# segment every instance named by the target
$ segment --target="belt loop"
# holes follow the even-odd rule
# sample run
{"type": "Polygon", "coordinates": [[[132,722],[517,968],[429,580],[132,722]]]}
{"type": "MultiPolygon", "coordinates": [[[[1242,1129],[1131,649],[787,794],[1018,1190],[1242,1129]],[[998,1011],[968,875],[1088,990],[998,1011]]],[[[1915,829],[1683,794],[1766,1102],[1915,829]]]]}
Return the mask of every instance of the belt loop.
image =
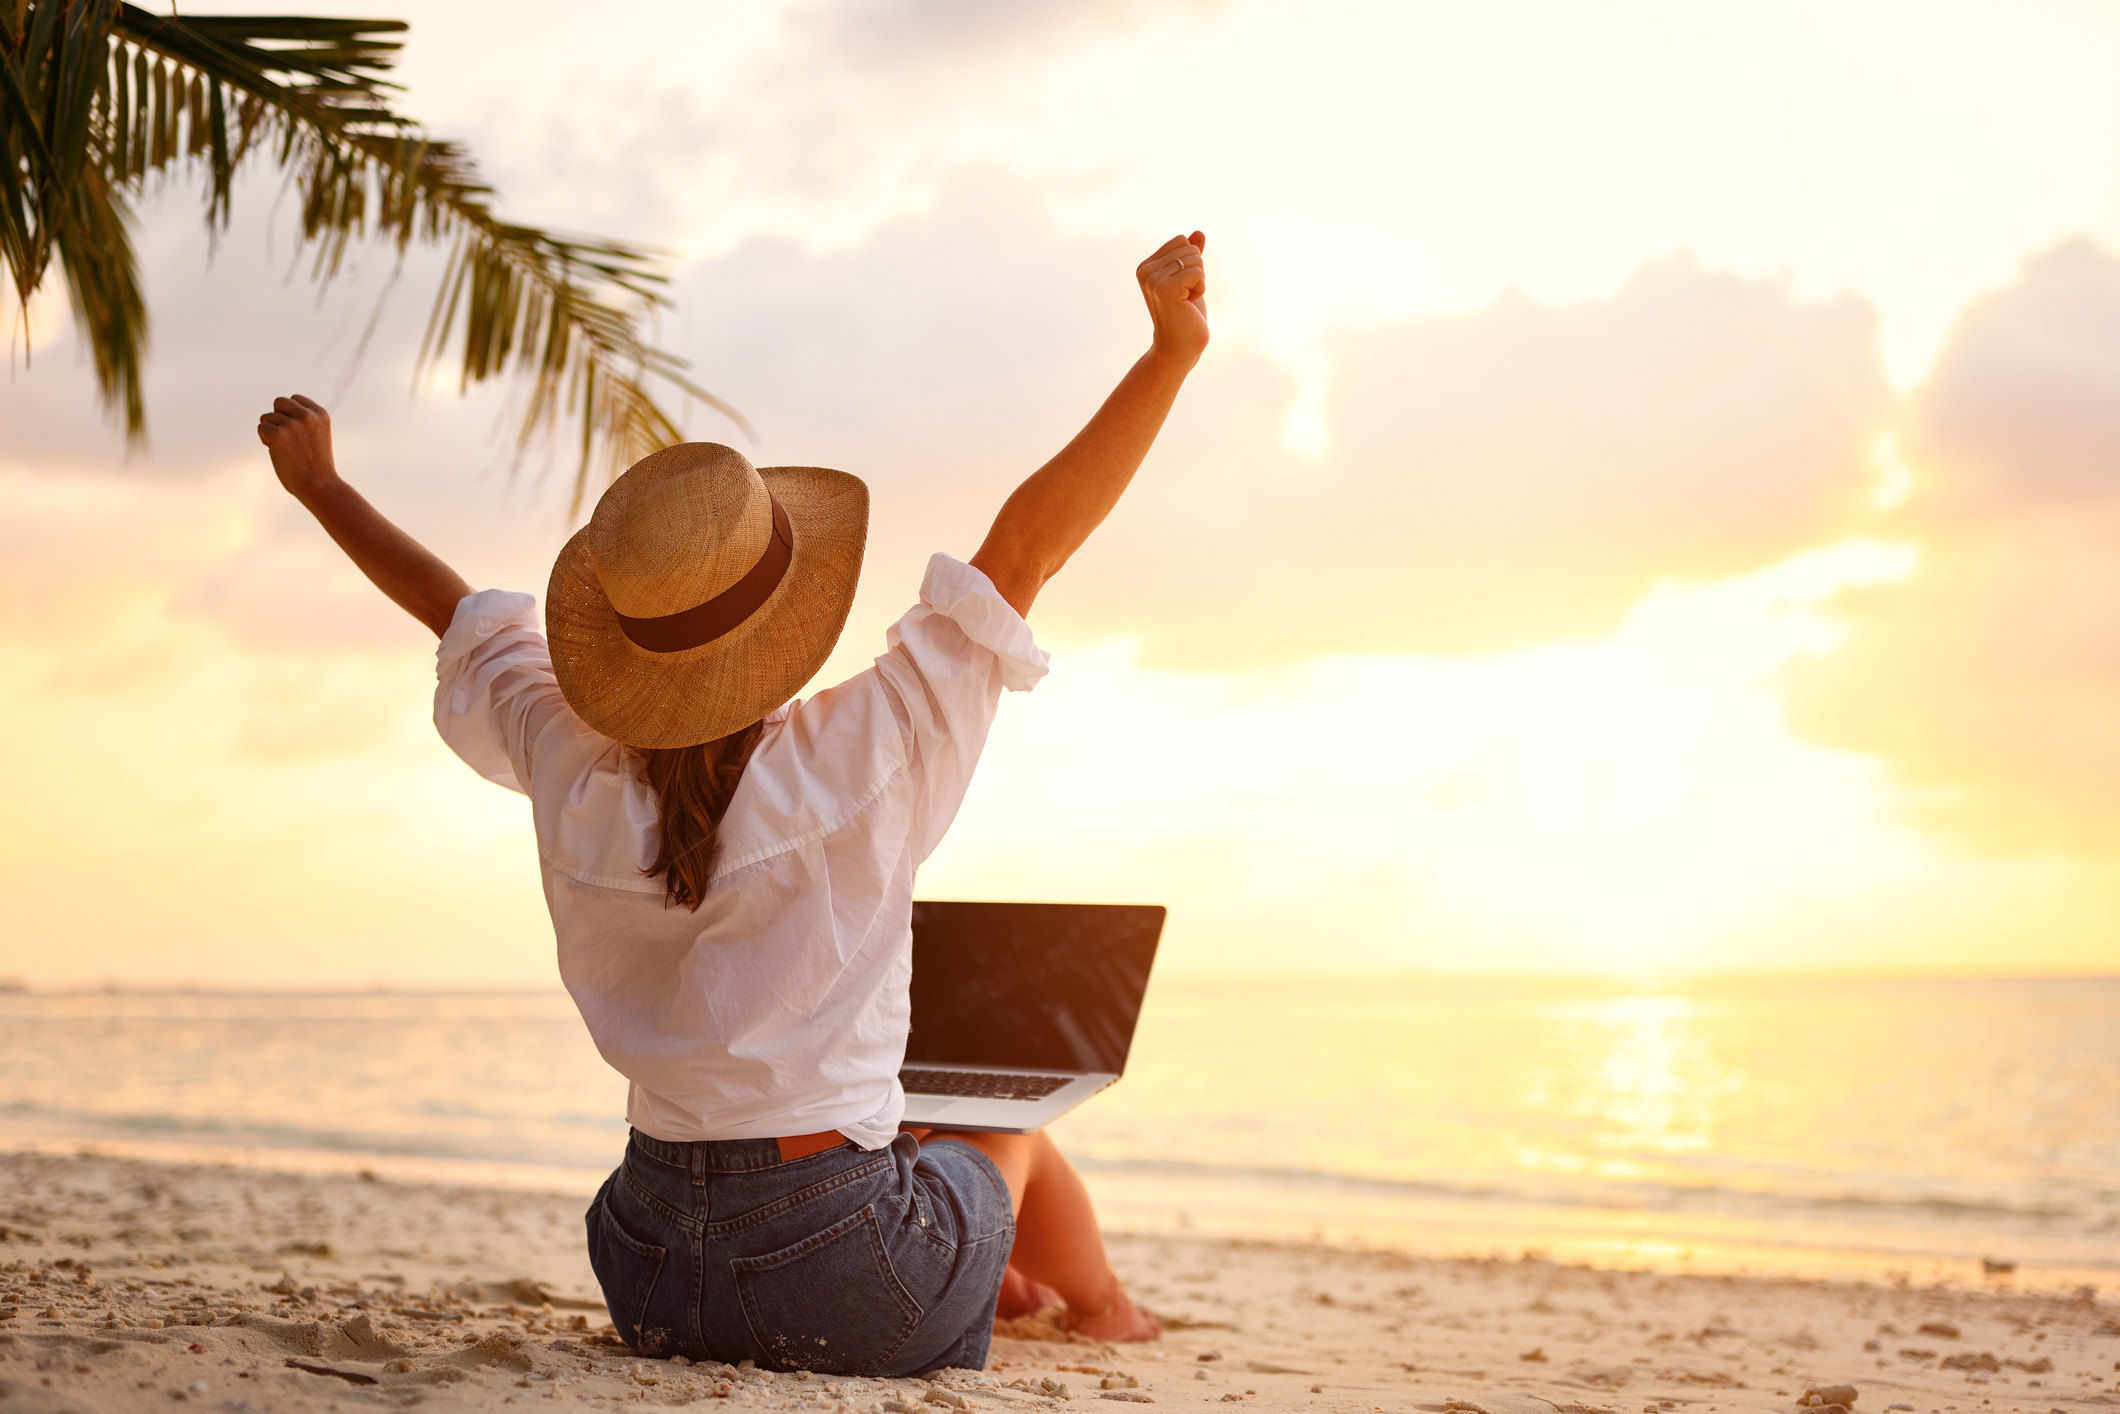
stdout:
{"type": "Polygon", "coordinates": [[[695,1142],[687,1146],[689,1153],[691,1183],[702,1188],[705,1184],[706,1168],[706,1147],[704,1143],[695,1142]]]}

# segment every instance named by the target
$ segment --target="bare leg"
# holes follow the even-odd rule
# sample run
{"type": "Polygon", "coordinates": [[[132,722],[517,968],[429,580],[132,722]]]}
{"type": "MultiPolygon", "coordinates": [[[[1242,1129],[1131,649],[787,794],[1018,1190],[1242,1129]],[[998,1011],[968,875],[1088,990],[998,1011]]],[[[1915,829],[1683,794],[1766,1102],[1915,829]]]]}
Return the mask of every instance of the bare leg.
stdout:
{"type": "Polygon", "coordinates": [[[1033,1316],[1057,1304],[1064,1306],[1064,1300],[1050,1287],[1025,1277],[1017,1267],[1012,1264],[1006,1269],[995,1313],[997,1321],[1033,1316]]]}
{"type": "Polygon", "coordinates": [[[1160,1337],[1161,1327],[1131,1302],[1110,1265],[1088,1194],[1078,1174],[1047,1136],[938,1131],[929,1142],[958,1141],[986,1152],[1007,1181],[1018,1224],[1010,1264],[1025,1279],[1051,1287],[1067,1305],[1070,1328],[1103,1340],[1148,1341],[1160,1337]]]}

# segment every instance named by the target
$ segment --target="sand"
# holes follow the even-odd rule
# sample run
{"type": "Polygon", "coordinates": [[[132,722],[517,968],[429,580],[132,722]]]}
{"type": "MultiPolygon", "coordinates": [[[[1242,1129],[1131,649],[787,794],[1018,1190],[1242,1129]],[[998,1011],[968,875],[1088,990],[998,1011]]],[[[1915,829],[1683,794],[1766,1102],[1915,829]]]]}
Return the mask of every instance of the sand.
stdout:
{"type": "Polygon", "coordinates": [[[1796,1414],[1810,1390],[1853,1385],[1853,1414],[2120,1413],[2120,1304],[2093,1294],[1604,1271],[1537,1260],[1436,1260],[1332,1247],[1177,1235],[1112,1235],[1114,1262],[1170,1331],[1155,1345],[1116,1347],[1067,1339],[1035,1317],[1001,1329],[987,1371],[941,1372],[930,1381],[811,1377],[644,1358],[614,1342],[582,1252],[579,1197],[80,1157],[0,1155],[0,1411],[131,1411],[185,1404],[235,1411],[486,1410],[512,1405],[684,1406],[895,1414],[1107,1407],[1092,1401],[1193,1406],[1235,1404],[1308,1414],[1753,1414],[1796,1414]]]}

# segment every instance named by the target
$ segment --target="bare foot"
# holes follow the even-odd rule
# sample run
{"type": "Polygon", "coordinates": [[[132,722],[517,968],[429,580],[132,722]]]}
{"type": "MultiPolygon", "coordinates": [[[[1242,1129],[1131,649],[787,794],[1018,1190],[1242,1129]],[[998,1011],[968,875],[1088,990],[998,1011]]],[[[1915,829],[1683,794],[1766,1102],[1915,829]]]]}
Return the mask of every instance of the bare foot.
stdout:
{"type": "Polygon", "coordinates": [[[1163,1329],[1150,1313],[1137,1305],[1122,1292],[1116,1292],[1113,1303],[1100,1311],[1087,1313],[1068,1312],[1067,1329],[1100,1340],[1117,1343],[1154,1341],[1161,1337],[1163,1329]]]}
{"type": "Polygon", "coordinates": [[[1065,1305],[1063,1298],[1053,1288],[1029,1279],[1012,1266],[1006,1269],[996,1309],[996,1320],[1006,1320],[1035,1315],[1052,1307],[1065,1305]]]}

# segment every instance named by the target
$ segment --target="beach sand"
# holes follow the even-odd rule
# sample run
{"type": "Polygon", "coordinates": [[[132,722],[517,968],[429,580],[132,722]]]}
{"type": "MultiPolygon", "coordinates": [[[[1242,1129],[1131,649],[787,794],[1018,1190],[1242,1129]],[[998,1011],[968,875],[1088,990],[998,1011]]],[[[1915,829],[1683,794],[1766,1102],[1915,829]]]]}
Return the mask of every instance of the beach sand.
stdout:
{"type": "Polygon", "coordinates": [[[870,1414],[1099,1407],[1090,1401],[1196,1406],[1237,1403],[1290,1414],[1634,1414],[1793,1414],[1813,1388],[1854,1386],[1854,1414],[2120,1413],[2120,1305],[2092,1294],[1605,1271],[1535,1260],[1438,1260],[1317,1245],[1178,1235],[1112,1236],[1114,1260],[1137,1294],[1171,1329],[1155,1345],[1115,1347],[1067,1339],[1036,1318],[1003,1327],[986,1371],[939,1372],[931,1381],[815,1378],[644,1358],[614,1342],[581,1247],[580,1197],[76,1156],[0,1155],[0,1411],[126,1411],[194,1404],[217,1410],[497,1409],[507,1405],[730,1405],[870,1414]]]}

